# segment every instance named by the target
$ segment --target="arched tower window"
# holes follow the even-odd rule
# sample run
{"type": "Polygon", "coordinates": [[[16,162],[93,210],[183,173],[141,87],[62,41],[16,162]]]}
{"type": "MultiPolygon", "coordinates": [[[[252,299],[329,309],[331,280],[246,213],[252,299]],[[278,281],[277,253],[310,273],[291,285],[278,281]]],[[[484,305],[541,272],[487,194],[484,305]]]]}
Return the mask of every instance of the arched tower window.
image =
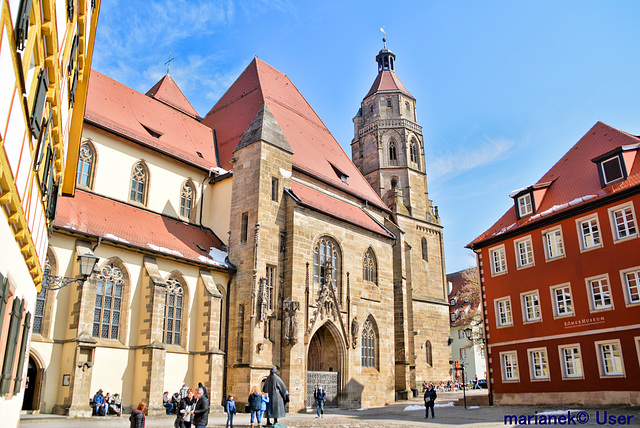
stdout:
{"type": "Polygon", "coordinates": [[[394,140],[390,140],[389,145],[389,161],[394,162],[398,161],[397,160],[397,151],[396,144],[394,140]]]}
{"type": "Polygon", "coordinates": [[[427,241],[425,237],[424,236],[421,240],[422,256],[422,257],[424,261],[428,261],[428,246],[427,241]]]}
{"type": "Polygon", "coordinates": [[[180,197],[180,216],[188,219],[193,220],[192,216],[193,206],[194,208],[195,193],[196,193],[193,185],[191,181],[187,179],[182,185],[180,197]]]}
{"type": "Polygon", "coordinates": [[[76,181],[77,185],[85,186],[91,190],[93,187],[93,180],[95,168],[96,156],[96,152],[94,146],[88,141],[84,141],[81,146],[79,152],[76,181]]]}
{"type": "Polygon", "coordinates": [[[377,355],[377,351],[378,345],[377,340],[377,333],[374,322],[372,320],[371,316],[369,316],[363,325],[361,345],[362,355],[361,361],[363,367],[377,367],[378,360],[377,355]]]}
{"type": "Polygon", "coordinates": [[[339,281],[341,270],[341,255],[337,243],[332,239],[328,237],[322,237],[317,241],[314,251],[314,282],[322,285],[329,282],[335,287],[339,287],[339,281]]]}
{"type": "Polygon", "coordinates": [[[363,280],[371,282],[377,284],[377,264],[376,260],[375,255],[372,248],[370,248],[364,253],[363,266],[363,280]]]}
{"type": "Polygon", "coordinates": [[[143,162],[137,162],[132,169],[130,192],[129,200],[135,202],[146,205],[147,201],[147,197],[149,177],[148,169],[143,162]]]}
{"type": "Polygon", "coordinates": [[[170,344],[180,345],[181,333],[183,301],[183,289],[179,280],[173,276],[166,281],[167,287],[166,285],[164,308],[163,337],[163,343],[170,344]]]}
{"type": "Polygon", "coordinates": [[[120,322],[121,304],[124,284],[122,271],[113,263],[109,263],[102,267],[100,271],[97,275],[97,284],[92,336],[105,339],[118,340],[120,322]]]}
{"type": "Polygon", "coordinates": [[[426,357],[426,363],[431,366],[433,366],[432,353],[432,345],[430,341],[428,340],[427,340],[425,345],[426,357]]]}
{"type": "Polygon", "coordinates": [[[416,163],[418,163],[419,156],[418,153],[418,146],[416,142],[412,141],[410,145],[410,156],[411,162],[416,163]]]}

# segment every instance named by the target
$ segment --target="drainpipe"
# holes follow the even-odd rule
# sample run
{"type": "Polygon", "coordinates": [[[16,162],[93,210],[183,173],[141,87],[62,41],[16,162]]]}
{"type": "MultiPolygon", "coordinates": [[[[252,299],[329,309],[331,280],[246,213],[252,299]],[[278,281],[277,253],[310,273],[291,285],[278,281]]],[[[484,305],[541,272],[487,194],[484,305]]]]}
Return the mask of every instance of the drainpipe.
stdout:
{"type": "Polygon", "coordinates": [[[228,393],[227,388],[228,352],[229,336],[230,336],[229,327],[229,309],[231,289],[230,289],[233,278],[237,271],[237,267],[230,262],[228,256],[225,261],[228,266],[229,275],[229,279],[227,285],[225,316],[225,332],[224,354],[223,377],[223,400],[227,398],[228,393]]]}

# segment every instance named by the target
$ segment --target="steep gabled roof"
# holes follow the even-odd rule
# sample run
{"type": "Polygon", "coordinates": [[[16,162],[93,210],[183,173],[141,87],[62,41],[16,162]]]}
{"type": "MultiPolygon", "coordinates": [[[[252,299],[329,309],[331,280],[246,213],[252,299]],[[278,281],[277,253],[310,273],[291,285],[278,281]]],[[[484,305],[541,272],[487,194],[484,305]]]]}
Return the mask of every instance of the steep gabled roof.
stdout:
{"type": "Polygon", "coordinates": [[[77,189],[74,197],[61,197],[58,201],[56,218],[53,223],[55,227],[83,234],[100,237],[107,241],[130,246],[213,266],[225,267],[225,253],[221,251],[222,243],[211,230],[187,223],[95,194],[77,189]]]}
{"type": "Polygon", "coordinates": [[[411,94],[402,83],[396,73],[392,71],[388,70],[383,71],[379,72],[372,86],[367,94],[364,98],[364,100],[375,94],[379,92],[393,92],[397,91],[402,92],[409,96],[413,98],[411,94]]]}
{"type": "Polygon", "coordinates": [[[322,121],[287,76],[259,59],[255,58],[205,117],[202,122],[214,130],[217,138],[220,166],[226,169],[232,169],[233,165],[229,162],[237,145],[260,110],[266,105],[272,114],[291,147],[293,154],[292,160],[294,168],[381,207],[387,207],[349,158],[322,121]],[[346,183],[342,180],[343,176],[348,178],[346,183]],[[339,177],[336,171],[340,171],[343,175],[339,177]]]}
{"type": "Polygon", "coordinates": [[[640,185],[640,161],[636,160],[633,165],[627,165],[629,172],[627,179],[612,185],[602,188],[598,171],[598,167],[592,160],[615,149],[640,143],[640,138],[612,127],[601,122],[597,122],[541,179],[535,185],[550,184],[540,205],[535,214],[518,220],[516,215],[515,206],[511,208],[491,227],[468,245],[469,248],[482,247],[483,241],[492,239],[507,232],[514,233],[520,228],[565,212],[570,209],[594,202],[611,195],[640,185]]]}
{"type": "Polygon", "coordinates": [[[146,96],[92,69],[89,85],[85,120],[91,123],[173,157],[207,170],[218,166],[215,150],[212,130],[194,118],[150,96],[146,96]]]}
{"type": "Polygon", "coordinates": [[[148,91],[145,95],[149,96],[170,106],[188,115],[197,119],[201,118],[191,104],[184,95],[171,76],[167,74],[148,91]]]}

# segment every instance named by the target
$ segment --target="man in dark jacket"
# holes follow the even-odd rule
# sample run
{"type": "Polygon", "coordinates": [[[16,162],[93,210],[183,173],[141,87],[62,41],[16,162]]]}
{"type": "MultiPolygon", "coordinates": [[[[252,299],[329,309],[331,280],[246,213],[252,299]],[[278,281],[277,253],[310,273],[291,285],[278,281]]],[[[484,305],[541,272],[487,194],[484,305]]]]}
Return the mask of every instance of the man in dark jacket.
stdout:
{"type": "Polygon", "coordinates": [[[435,418],[434,412],[434,408],[435,400],[437,397],[433,384],[430,384],[428,389],[426,390],[424,394],[425,408],[426,414],[425,418],[428,418],[429,410],[430,408],[431,410],[432,418],[435,418]]]}
{"type": "Polygon", "coordinates": [[[314,393],[314,397],[316,402],[317,412],[317,418],[323,417],[324,411],[324,403],[326,399],[326,393],[324,389],[319,385],[317,385],[315,390],[314,393]]]}
{"type": "Polygon", "coordinates": [[[198,388],[195,395],[196,401],[194,412],[193,424],[197,428],[205,428],[208,423],[209,401],[202,388],[198,388]]]}
{"type": "Polygon", "coordinates": [[[274,425],[278,423],[278,418],[286,416],[286,410],[285,406],[289,399],[289,394],[287,388],[282,379],[278,376],[276,367],[272,367],[270,373],[265,382],[264,391],[269,394],[270,401],[264,415],[267,419],[267,425],[271,425],[270,419],[274,417],[274,425]]]}

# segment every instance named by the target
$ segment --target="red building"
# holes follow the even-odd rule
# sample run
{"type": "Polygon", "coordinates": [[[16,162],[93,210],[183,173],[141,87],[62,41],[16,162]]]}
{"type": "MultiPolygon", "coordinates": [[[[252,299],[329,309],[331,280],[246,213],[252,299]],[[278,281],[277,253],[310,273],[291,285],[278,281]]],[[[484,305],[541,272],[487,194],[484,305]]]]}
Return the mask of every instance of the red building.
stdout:
{"type": "Polygon", "coordinates": [[[640,207],[640,138],[598,122],[536,183],[510,193],[515,203],[494,225],[468,245],[476,253],[481,274],[491,385],[496,403],[609,404],[613,403],[640,404],[640,244],[636,206],[640,207]]]}

